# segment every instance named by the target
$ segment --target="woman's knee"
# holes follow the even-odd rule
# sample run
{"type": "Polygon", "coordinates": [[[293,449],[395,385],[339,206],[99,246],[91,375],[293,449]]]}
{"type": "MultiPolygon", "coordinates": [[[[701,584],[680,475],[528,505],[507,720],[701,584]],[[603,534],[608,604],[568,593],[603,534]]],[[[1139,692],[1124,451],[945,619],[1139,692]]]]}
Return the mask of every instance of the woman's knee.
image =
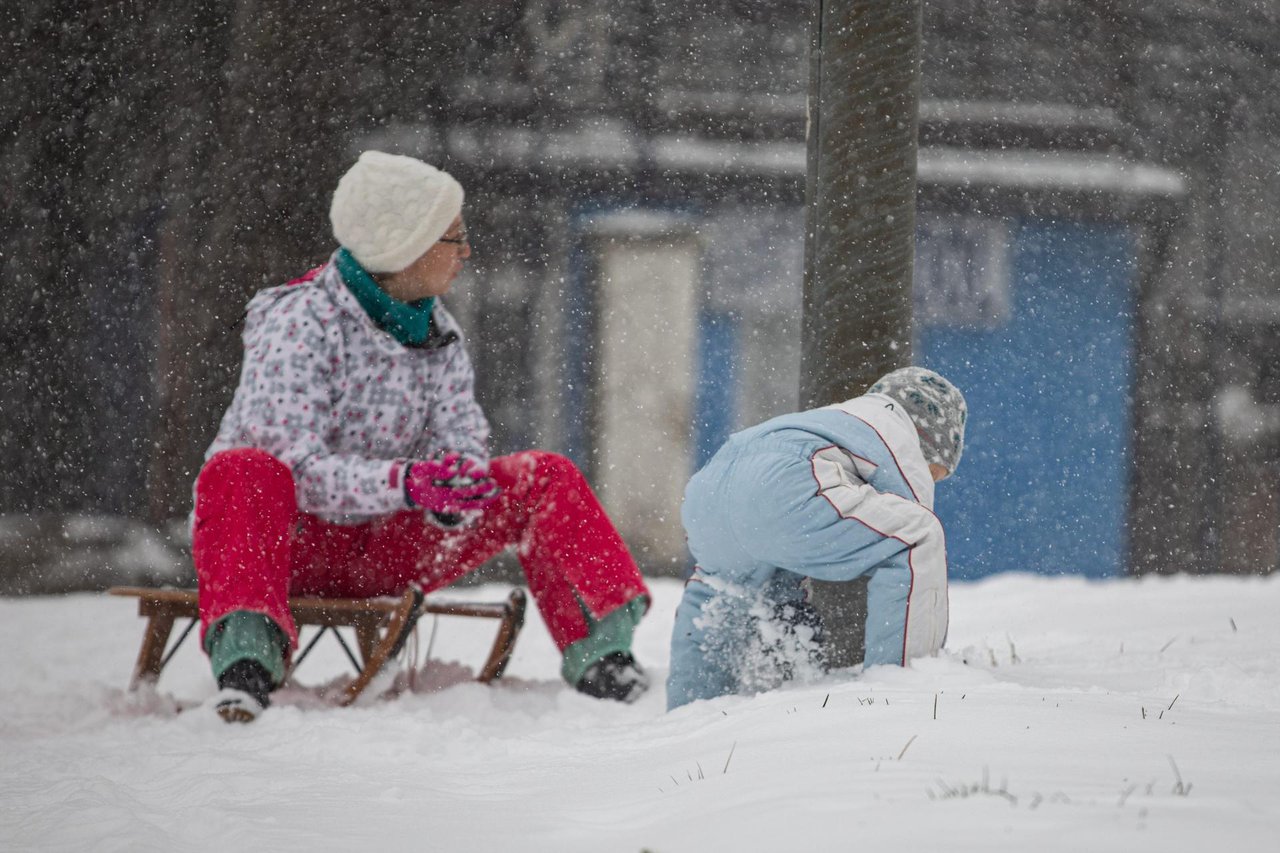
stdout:
{"type": "Polygon", "coordinates": [[[578,482],[585,480],[580,470],[572,460],[560,454],[548,451],[530,450],[496,458],[491,465],[496,476],[504,476],[514,485],[546,485],[550,483],[567,481],[578,482]]]}
{"type": "Polygon", "coordinates": [[[246,491],[252,495],[267,498],[290,496],[294,495],[294,481],[290,468],[272,455],[259,449],[244,447],[222,451],[213,455],[201,469],[196,486],[197,495],[206,494],[226,495],[233,492],[246,491]]]}

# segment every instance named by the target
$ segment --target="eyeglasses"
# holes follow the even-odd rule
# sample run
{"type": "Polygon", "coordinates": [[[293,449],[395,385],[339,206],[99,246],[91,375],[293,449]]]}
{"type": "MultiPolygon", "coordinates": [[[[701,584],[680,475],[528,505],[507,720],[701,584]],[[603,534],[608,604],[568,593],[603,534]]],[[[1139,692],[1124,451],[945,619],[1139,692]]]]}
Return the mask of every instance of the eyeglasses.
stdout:
{"type": "Polygon", "coordinates": [[[456,237],[441,237],[437,242],[459,245],[464,245],[468,244],[468,236],[465,227],[462,227],[459,231],[456,237]]]}

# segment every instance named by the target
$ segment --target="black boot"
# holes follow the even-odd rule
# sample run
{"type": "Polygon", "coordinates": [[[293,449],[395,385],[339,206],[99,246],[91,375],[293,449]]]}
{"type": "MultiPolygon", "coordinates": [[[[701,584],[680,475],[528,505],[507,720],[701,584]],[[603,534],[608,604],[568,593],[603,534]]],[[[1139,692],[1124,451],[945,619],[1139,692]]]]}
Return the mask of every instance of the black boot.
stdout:
{"type": "Polygon", "coordinates": [[[268,671],[259,662],[245,658],[232,663],[218,679],[220,691],[216,698],[215,710],[227,722],[251,722],[270,705],[269,695],[273,687],[268,671]]]}
{"type": "Polygon", "coordinates": [[[629,703],[639,698],[649,688],[649,678],[629,652],[613,652],[589,666],[575,687],[581,693],[596,698],[609,699],[629,703]]]}

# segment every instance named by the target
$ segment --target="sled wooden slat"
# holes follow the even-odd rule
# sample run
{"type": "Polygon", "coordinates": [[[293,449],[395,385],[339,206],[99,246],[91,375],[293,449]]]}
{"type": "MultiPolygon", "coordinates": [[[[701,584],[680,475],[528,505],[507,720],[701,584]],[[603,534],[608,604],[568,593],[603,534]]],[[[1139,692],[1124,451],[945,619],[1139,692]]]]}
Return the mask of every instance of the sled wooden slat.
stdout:
{"type": "MultiPolygon", "coordinates": [[[[406,605],[411,595],[408,591],[405,596],[355,599],[295,597],[288,601],[297,625],[312,625],[324,628],[353,627],[363,670],[341,698],[341,704],[350,704],[385,664],[405,618],[406,605]]],[[[199,619],[198,592],[190,589],[133,587],[114,587],[107,591],[112,595],[138,598],[139,616],[148,619],[129,689],[157,681],[166,662],[165,652],[175,621],[180,618],[199,619]]],[[[429,598],[422,601],[419,614],[499,619],[499,626],[492,648],[476,680],[487,683],[501,677],[508,663],[523,623],[527,596],[522,589],[514,589],[503,602],[476,602],[429,598]]]]}

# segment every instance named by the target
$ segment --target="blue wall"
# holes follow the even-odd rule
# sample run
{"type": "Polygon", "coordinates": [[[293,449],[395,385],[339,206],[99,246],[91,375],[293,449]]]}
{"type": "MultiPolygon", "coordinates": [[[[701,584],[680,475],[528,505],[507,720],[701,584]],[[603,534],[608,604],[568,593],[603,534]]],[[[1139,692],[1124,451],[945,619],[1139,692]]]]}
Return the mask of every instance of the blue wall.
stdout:
{"type": "Polygon", "coordinates": [[[956,476],[939,485],[936,509],[947,527],[952,578],[975,578],[1001,571],[1066,572],[1100,577],[1122,573],[1130,472],[1133,309],[1133,242],[1124,226],[1028,220],[1011,228],[1010,310],[1005,322],[989,329],[936,326],[920,328],[916,362],[940,371],[962,388],[971,407],[965,454],[956,476]]]}
{"type": "Polygon", "coordinates": [[[699,319],[698,361],[694,405],[693,441],[693,472],[702,467],[728,438],[735,427],[734,419],[737,403],[738,372],[736,355],[739,347],[737,321],[730,313],[702,309],[699,319]]]}

